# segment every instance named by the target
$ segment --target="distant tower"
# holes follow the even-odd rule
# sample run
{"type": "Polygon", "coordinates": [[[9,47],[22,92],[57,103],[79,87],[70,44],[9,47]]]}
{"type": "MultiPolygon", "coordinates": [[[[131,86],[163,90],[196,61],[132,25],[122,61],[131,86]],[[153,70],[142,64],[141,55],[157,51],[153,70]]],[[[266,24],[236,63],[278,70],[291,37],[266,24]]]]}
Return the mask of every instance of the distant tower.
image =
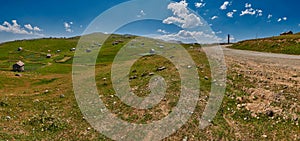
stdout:
{"type": "Polygon", "coordinates": [[[228,34],[228,44],[230,44],[230,34],[228,34]]]}

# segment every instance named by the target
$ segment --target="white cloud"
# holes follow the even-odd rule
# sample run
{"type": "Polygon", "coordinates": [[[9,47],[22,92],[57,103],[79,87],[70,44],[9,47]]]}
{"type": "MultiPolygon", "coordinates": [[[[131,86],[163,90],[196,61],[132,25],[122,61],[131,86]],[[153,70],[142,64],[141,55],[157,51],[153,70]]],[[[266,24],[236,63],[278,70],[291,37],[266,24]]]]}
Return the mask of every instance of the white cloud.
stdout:
{"type": "Polygon", "coordinates": [[[136,16],[140,18],[141,17],[145,16],[146,14],[142,9],[139,14],[136,16]]]}
{"type": "Polygon", "coordinates": [[[281,17],[283,18],[278,18],[277,22],[286,21],[287,21],[288,18],[286,17],[281,17]]]}
{"type": "Polygon", "coordinates": [[[195,41],[202,43],[215,43],[221,41],[222,39],[218,37],[213,33],[205,33],[201,31],[191,31],[181,30],[177,33],[176,33],[164,35],[158,36],[154,38],[156,38],[169,41],[172,40],[178,40],[184,42],[197,42],[195,41]]]}
{"type": "Polygon", "coordinates": [[[259,9],[255,10],[257,11],[257,16],[263,16],[263,13],[262,15],[263,11],[259,9]]]}
{"type": "Polygon", "coordinates": [[[251,8],[252,5],[250,3],[246,3],[245,6],[245,8],[251,8]]]}
{"type": "Polygon", "coordinates": [[[280,18],[276,21],[281,22],[283,20],[280,18]]]}
{"type": "Polygon", "coordinates": [[[197,2],[199,3],[195,3],[195,7],[200,8],[205,6],[206,4],[207,3],[197,2]]]}
{"type": "Polygon", "coordinates": [[[29,30],[33,30],[33,27],[29,24],[27,24],[23,26],[25,27],[25,28],[29,30]]]}
{"type": "Polygon", "coordinates": [[[203,24],[198,16],[192,13],[190,13],[187,7],[189,5],[185,2],[187,1],[182,1],[178,2],[171,3],[168,5],[168,9],[172,10],[173,14],[173,16],[169,17],[164,20],[163,19],[163,23],[168,24],[173,24],[177,23],[183,28],[192,28],[197,27],[203,25],[203,24]]]}
{"type": "Polygon", "coordinates": [[[158,29],[157,32],[165,34],[170,33],[166,31],[161,29],[158,29]]]}
{"type": "Polygon", "coordinates": [[[267,18],[270,19],[274,16],[270,14],[269,14],[267,18]]]}
{"type": "Polygon", "coordinates": [[[43,35],[35,32],[32,31],[41,31],[41,29],[37,27],[32,28],[31,24],[28,24],[24,25],[24,28],[16,22],[18,21],[16,20],[12,20],[12,24],[6,21],[1,25],[0,26],[0,32],[2,32],[2,31],[16,34],[20,34],[35,35],[41,36],[43,35]],[[39,29],[40,30],[35,30],[35,29],[39,29]]]}
{"type": "Polygon", "coordinates": [[[216,32],[216,34],[220,34],[224,32],[221,31],[217,31],[219,32],[216,32]]]}
{"type": "Polygon", "coordinates": [[[71,24],[72,26],[73,22],[64,22],[64,27],[66,32],[73,32],[73,30],[71,28],[71,24]]]}
{"type": "Polygon", "coordinates": [[[285,21],[287,20],[287,17],[285,17],[281,18],[285,21]]]}
{"type": "Polygon", "coordinates": [[[227,17],[233,18],[233,16],[234,12],[228,12],[227,15],[227,17]]]}
{"type": "Polygon", "coordinates": [[[226,17],[233,18],[234,13],[238,11],[236,10],[231,11],[233,12],[228,12],[226,15],[228,16],[226,17]]]}
{"type": "Polygon", "coordinates": [[[243,11],[242,12],[240,15],[241,16],[248,15],[246,14],[251,15],[255,15],[256,14],[256,10],[252,9],[254,8],[251,8],[247,9],[243,11]]]}
{"type": "Polygon", "coordinates": [[[35,31],[43,31],[38,27],[36,26],[32,29],[35,31]]]}
{"type": "Polygon", "coordinates": [[[221,5],[220,9],[222,10],[226,10],[228,5],[229,5],[229,1],[226,1],[222,4],[224,5],[221,5]]]}
{"type": "Polygon", "coordinates": [[[297,25],[300,27],[300,24],[297,25]]]}
{"type": "Polygon", "coordinates": [[[252,4],[248,3],[245,3],[245,7],[246,9],[245,10],[241,12],[240,16],[249,15],[255,15],[256,14],[257,18],[259,16],[263,16],[263,11],[260,9],[254,9],[252,8],[252,4]]]}
{"type": "Polygon", "coordinates": [[[214,19],[220,18],[218,16],[214,16],[210,19],[212,20],[216,20],[214,19]]]}

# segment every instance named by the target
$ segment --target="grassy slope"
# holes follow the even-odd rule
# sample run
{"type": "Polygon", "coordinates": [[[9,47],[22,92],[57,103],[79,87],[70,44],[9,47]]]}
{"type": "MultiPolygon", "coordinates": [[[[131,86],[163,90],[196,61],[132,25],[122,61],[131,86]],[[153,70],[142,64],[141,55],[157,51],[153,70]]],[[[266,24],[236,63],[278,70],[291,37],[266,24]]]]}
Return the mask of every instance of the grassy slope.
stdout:
{"type": "MultiPolygon", "coordinates": [[[[1,58],[0,67],[0,139],[7,140],[105,140],[109,139],[90,128],[90,126],[84,119],[78,107],[72,90],[71,77],[71,60],[64,63],[56,63],[55,60],[60,59],[73,54],[69,49],[76,46],[78,38],[71,39],[43,39],[28,41],[22,41],[12,42],[0,45],[1,58]],[[14,72],[9,71],[12,64],[17,60],[21,60],[25,62],[26,66],[29,70],[23,73],[23,77],[16,77],[14,72]],[[44,56],[50,48],[55,55],[52,59],[46,59],[44,56]],[[16,48],[20,46],[24,48],[24,52],[16,52],[16,48]],[[58,54],[54,53],[57,49],[63,50],[58,54]],[[59,96],[64,93],[65,99],[59,96]]],[[[287,123],[281,123],[273,127],[272,122],[264,115],[260,115],[262,120],[252,119],[249,115],[250,113],[244,110],[239,112],[236,107],[237,101],[231,97],[235,96],[246,95],[238,89],[244,83],[247,87],[250,83],[245,80],[234,80],[231,78],[236,76],[235,72],[230,72],[228,79],[238,85],[229,85],[221,108],[218,113],[211,126],[203,130],[198,129],[198,120],[205,106],[210,87],[210,79],[205,81],[204,76],[210,76],[209,65],[203,52],[199,51],[199,46],[189,50],[190,45],[184,45],[195,60],[198,67],[201,84],[201,94],[197,109],[187,124],[165,140],[181,140],[186,137],[195,140],[208,140],[213,139],[218,140],[227,139],[231,140],[258,139],[264,139],[261,134],[266,134],[269,136],[276,134],[277,139],[283,139],[287,137],[292,137],[292,131],[299,131],[298,127],[287,123]],[[237,127],[243,135],[236,136],[234,127],[227,122],[229,120],[234,121],[237,127]],[[244,121],[244,117],[250,118],[250,120],[244,121]]],[[[167,90],[166,101],[162,102],[156,107],[148,111],[143,111],[134,109],[123,104],[115,97],[111,97],[114,93],[111,82],[109,81],[111,64],[114,55],[129,39],[117,36],[117,38],[109,38],[102,48],[102,56],[98,58],[96,79],[98,88],[104,102],[112,112],[124,120],[131,122],[146,123],[163,118],[177,103],[179,96],[178,88],[180,85],[180,81],[174,67],[168,60],[158,56],[150,56],[144,57],[134,64],[132,70],[137,70],[137,72],[132,72],[131,75],[137,75],[138,78],[130,82],[131,88],[138,88],[133,91],[140,96],[146,96],[149,92],[147,85],[150,77],[141,77],[141,73],[154,71],[158,66],[167,66],[167,71],[155,72],[164,77],[169,87],[167,90]],[[111,42],[117,39],[123,39],[125,43],[115,46],[111,46],[111,42]],[[103,78],[108,78],[107,82],[103,82],[103,78]]],[[[98,40],[92,36],[90,40],[98,40]]],[[[150,41],[144,43],[147,45],[150,41]]]]}
{"type": "Polygon", "coordinates": [[[300,53],[300,33],[296,33],[298,34],[290,35],[286,35],[273,37],[267,38],[250,40],[242,41],[232,45],[231,48],[246,50],[251,50],[255,51],[268,52],[277,53],[290,54],[299,55],[300,53]]]}

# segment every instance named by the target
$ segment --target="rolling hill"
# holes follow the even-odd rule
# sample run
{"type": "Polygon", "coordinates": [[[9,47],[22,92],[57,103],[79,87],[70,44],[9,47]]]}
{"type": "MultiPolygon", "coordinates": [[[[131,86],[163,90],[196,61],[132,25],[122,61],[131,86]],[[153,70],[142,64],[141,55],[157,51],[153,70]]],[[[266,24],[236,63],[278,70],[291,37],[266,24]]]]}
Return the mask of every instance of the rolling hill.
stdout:
{"type": "Polygon", "coordinates": [[[284,35],[266,38],[249,40],[242,41],[237,43],[233,44],[230,48],[245,50],[248,50],[266,52],[279,53],[288,54],[299,55],[300,53],[300,33],[295,33],[297,34],[288,35],[284,35]]]}
{"type": "MultiPolygon", "coordinates": [[[[184,44],[175,44],[142,37],[118,35],[107,35],[99,33],[83,36],[85,40],[78,46],[79,37],[69,38],[53,38],[17,41],[0,44],[0,140],[111,140],[99,133],[91,127],[79,109],[73,90],[72,81],[72,61],[74,57],[74,52],[71,48],[82,49],[86,49],[83,45],[89,48],[84,54],[89,55],[98,49],[101,48],[96,64],[96,80],[99,96],[109,110],[117,117],[125,121],[134,123],[145,124],[162,119],[170,113],[177,104],[180,96],[180,87],[181,81],[177,69],[169,60],[158,55],[152,54],[140,58],[132,67],[129,74],[131,91],[141,97],[147,96],[150,92],[148,84],[154,74],[162,76],[167,84],[166,94],[163,100],[156,106],[148,110],[141,110],[133,108],[123,103],[116,97],[111,80],[111,74],[112,62],[117,53],[124,45],[128,45],[132,48],[138,49],[144,46],[149,46],[158,51],[164,51],[179,46],[184,46],[195,62],[199,76],[201,93],[195,110],[186,124],[165,140],[242,140],[246,139],[253,140],[263,140],[276,134],[276,139],[280,140],[287,139],[293,139],[295,132],[299,131],[298,121],[293,122],[290,118],[285,121],[277,123],[272,118],[284,119],[281,115],[275,115],[271,118],[269,113],[259,113],[256,118],[251,116],[251,112],[238,106],[243,102],[240,97],[246,97],[250,95],[245,91],[246,87],[253,88],[255,84],[246,79],[238,71],[229,69],[238,65],[228,66],[227,85],[225,96],[219,111],[209,127],[202,130],[199,127],[199,119],[208,101],[210,92],[211,82],[216,83],[211,78],[210,66],[205,54],[200,45],[184,44]],[[11,72],[13,63],[20,60],[25,63],[25,72],[11,72]],[[18,51],[18,47],[22,47],[23,51],[18,51]],[[51,58],[46,57],[47,54],[52,54],[51,58]],[[104,38],[108,39],[104,42],[102,42],[104,38]]],[[[255,44],[255,41],[246,41],[255,44]]],[[[174,58],[176,55],[170,57],[174,58]]]]}

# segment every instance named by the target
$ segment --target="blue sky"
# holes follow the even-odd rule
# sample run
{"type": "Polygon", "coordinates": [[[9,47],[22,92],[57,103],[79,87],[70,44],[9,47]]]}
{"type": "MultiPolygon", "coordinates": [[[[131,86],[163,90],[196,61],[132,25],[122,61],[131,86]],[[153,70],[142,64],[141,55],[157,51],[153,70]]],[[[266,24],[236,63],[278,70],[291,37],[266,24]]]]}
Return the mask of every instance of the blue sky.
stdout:
{"type": "MultiPolygon", "coordinates": [[[[184,1],[179,0],[171,2],[163,0],[145,4],[142,0],[131,7],[126,9],[139,18],[153,14],[161,14],[151,11],[151,9],[161,9],[159,11],[167,11],[161,15],[168,14],[170,15],[165,17],[164,21],[147,20],[134,22],[123,27],[116,32],[121,33],[128,33],[162,38],[164,37],[168,38],[170,37],[185,40],[179,36],[188,34],[199,35],[199,30],[192,29],[188,31],[183,28],[197,27],[188,22],[193,18],[182,17],[179,15],[174,15],[174,12],[181,12],[187,8],[191,10],[188,14],[182,13],[192,17],[196,15],[201,23],[206,23],[214,34],[220,40],[224,40],[227,34],[231,34],[235,41],[238,41],[247,39],[274,36],[286,31],[291,30],[295,32],[300,32],[300,16],[297,11],[300,1],[268,0],[188,0],[184,1]],[[178,19],[186,20],[178,23],[178,19]],[[176,16],[176,19],[168,18],[176,16]]],[[[19,0],[17,1],[2,1],[0,8],[0,42],[8,41],[12,40],[30,38],[53,37],[68,37],[81,35],[95,18],[107,10],[128,1],[120,0],[89,0],[88,2],[81,0],[68,0],[60,1],[56,0],[50,1],[26,0],[19,0]]],[[[113,25],[114,21],[112,17],[112,20],[108,19],[106,23],[113,25]]],[[[117,17],[122,17],[125,13],[118,13],[117,17]]],[[[192,21],[195,25],[198,21],[192,21]]]]}

